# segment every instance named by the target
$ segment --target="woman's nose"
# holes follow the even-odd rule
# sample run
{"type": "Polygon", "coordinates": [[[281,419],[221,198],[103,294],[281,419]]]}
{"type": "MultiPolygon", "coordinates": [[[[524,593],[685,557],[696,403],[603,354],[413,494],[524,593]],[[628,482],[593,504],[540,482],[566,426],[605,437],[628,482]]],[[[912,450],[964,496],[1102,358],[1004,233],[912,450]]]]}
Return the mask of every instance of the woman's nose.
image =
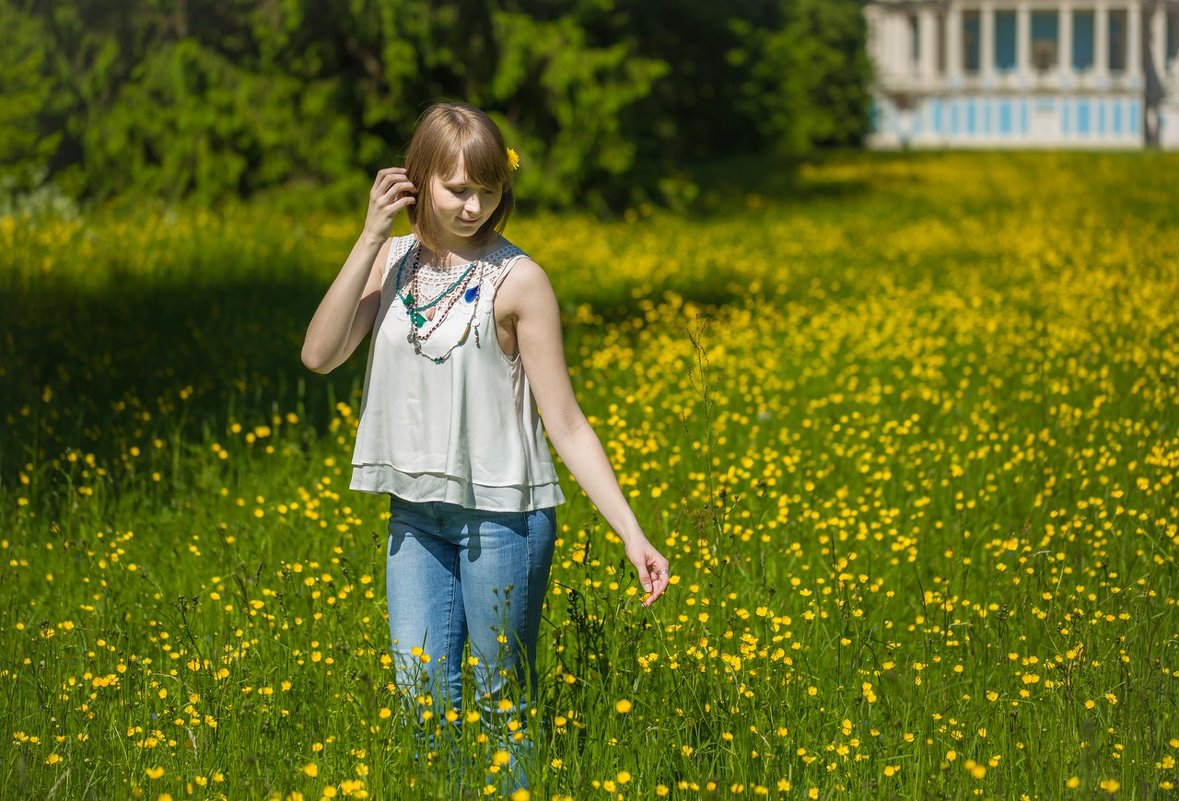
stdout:
{"type": "Polygon", "coordinates": [[[472,194],[471,196],[464,205],[464,209],[470,214],[477,216],[481,209],[481,203],[478,194],[472,194]]]}

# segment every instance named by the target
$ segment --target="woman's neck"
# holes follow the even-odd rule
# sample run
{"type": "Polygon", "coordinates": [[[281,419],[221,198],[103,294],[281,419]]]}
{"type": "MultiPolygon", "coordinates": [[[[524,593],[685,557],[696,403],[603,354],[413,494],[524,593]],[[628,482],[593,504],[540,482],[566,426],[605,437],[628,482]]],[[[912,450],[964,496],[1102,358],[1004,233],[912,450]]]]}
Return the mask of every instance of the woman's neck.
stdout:
{"type": "Polygon", "coordinates": [[[462,265],[475,261],[499,245],[500,236],[496,236],[492,241],[482,244],[476,244],[471,238],[455,237],[444,237],[438,239],[438,250],[427,248],[422,261],[437,268],[445,268],[462,265]]]}

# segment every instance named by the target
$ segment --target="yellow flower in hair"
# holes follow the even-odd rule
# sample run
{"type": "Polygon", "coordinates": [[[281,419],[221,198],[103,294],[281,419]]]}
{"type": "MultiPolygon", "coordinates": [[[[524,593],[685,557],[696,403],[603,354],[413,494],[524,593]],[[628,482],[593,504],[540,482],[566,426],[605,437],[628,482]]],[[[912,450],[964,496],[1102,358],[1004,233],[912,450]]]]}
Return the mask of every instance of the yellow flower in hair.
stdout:
{"type": "Polygon", "coordinates": [[[507,154],[508,166],[510,170],[514,171],[518,169],[520,164],[520,160],[519,156],[515,150],[511,148],[507,148],[507,154]]]}

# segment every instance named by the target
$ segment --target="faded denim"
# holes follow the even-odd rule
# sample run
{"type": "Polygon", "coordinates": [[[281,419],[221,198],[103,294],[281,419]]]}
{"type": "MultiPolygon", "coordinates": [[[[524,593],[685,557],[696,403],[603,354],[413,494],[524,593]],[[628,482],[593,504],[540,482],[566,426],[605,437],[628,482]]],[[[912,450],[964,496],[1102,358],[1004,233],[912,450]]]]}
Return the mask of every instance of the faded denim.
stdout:
{"type": "MultiPolygon", "coordinates": [[[[547,591],[555,540],[555,512],[550,508],[527,512],[489,512],[441,502],[410,502],[391,495],[386,578],[389,623],[396,680],[414,704],[420,695],[432,698],[433,722],[444,724],[446,709],[462,709],[462,674],[465,644],[478,662],[473,668],[475,703],[485,722],[500,731],[498,721],[513,718],[528,726],[528,714],[536,700],[536,651],[544,599],[547,591]],[[510,708],[501,708],[500,701],[511,701],[510,708]]],[[[503,747],[514,757],[506,775],[515,786],[526,786],[519,761],[531,753],[529,737],[515,743],[505,736],[503,747]]]]}

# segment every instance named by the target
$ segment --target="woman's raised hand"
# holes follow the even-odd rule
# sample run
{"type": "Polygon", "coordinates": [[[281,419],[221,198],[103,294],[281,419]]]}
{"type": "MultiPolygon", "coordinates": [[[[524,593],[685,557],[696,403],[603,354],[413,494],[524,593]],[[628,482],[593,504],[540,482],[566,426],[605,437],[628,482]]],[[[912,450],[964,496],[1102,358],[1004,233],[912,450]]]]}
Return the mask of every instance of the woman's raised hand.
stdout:
{"type": "Polygon", "coordinates": [[[406,171],[403,167],[392,167],[379,170],[370,192],[365,228],[366,234],[383,239],[387,236],[394,219],[400,210],[409,204],[416,203],[417,188],[408,179],[406,171]]]}

